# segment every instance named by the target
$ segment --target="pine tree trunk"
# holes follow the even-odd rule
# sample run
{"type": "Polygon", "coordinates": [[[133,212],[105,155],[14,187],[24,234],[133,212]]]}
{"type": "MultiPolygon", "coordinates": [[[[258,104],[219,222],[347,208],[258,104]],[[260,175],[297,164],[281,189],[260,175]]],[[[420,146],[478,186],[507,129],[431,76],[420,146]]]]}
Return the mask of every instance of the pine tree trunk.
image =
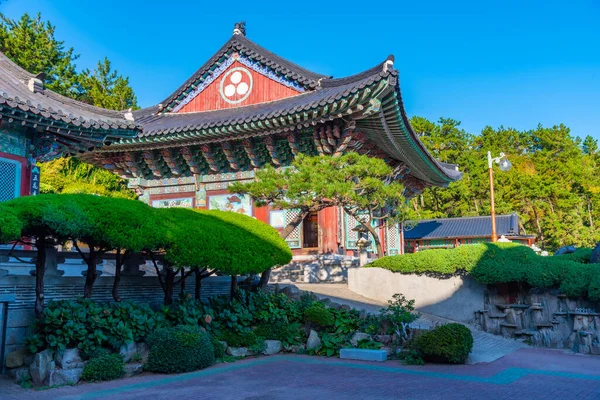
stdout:
{"type": "Polygon", "coordinates": [[[171,305],[173,303],[174,285],[175,287],[174,279],[175,281],[176,272],[170,267],[164,267],[166,276],[165,277],[164,303],[165,306],[171,305]]]}
{"type": "Polygon", "coordinates": [[[200,270],[196,270],[195,273],[195,298],[196,302],[201,300],[201,288],[202,278],[202,274],[200,270]]]}
{"type": "Polygon", "coordinates": [[[238,287],[237,282],[237,276],[232,274],[231,279],[230,298],[233,299],[237,296],[238,287]]]}
{"type": "MultiPolygon", "coordinates": [[[[281,238],[286,239],[302,222],[305,217],[309,214],[308,210],[299,213],[293,220],[288,223],[280,235],[281,238]]],[[[264,290],[267,286],[270,278],[271,270],[270,268],[262,272],[261,277],[258,284],[258,288],[264,290]]]]}
{"type": "Polygon", "coordinates": [[[46,247],[47,243],[44,237],[38,237],[36,240],[37,253],[36,268],[36,287],[35,314],[37,318],[41,317],[43,312],[44,306],[44,278],[46,266],[46,247]]]}
{"type": "Polygon", "coordinates": [[[118,289],[121,277],[122,267],[123,262],[122,257],[119,250],[117,250],[115,262],[115,274],[113,282],[112,295],[113,299],[117,302],[120,302],[121,300],[118,289]]]}
{"type": "Polygon", "coordinates": [[[87,270],[85,283],[84,290],[84,298],[91,298],[93,291],[93,286],[97,276],[97,253],[90,247],[90,252],[87,259],[88,268],[87,270]]]}

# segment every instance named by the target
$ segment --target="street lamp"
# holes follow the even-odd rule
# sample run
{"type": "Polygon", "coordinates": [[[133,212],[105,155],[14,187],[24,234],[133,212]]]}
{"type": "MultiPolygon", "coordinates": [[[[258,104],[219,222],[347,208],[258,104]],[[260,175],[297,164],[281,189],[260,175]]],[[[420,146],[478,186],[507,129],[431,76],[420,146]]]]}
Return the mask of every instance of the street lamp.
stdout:
{"type": "Polygon", "coordinates": [[[506,157],[505,153],[500,153],[499,157],[493,158],[490,151],[488,151],[488,165],[489,173],[490,189],[491,211],[491,215],[492,231],[491,242],[497,242],[498,238],[496,230],[495,204],[494,191],[493,168],[493,163],[499,164],[500,170],[505,172],[511,169],[512,165],[510,161],[506,157]]]}

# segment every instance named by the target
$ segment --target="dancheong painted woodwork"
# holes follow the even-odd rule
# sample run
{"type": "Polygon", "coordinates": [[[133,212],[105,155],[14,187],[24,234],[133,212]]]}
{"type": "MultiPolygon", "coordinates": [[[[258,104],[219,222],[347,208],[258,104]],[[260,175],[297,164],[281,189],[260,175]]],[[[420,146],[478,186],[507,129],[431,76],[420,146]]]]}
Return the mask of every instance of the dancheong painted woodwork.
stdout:
{"type": "MultiPolygon", "coordinates": [[[[427,151],[410,125],[403,104],[393,56],[358,74],[342,78],[336,78],[309,71],[255,44],[246,37],[244,23],[237,23],[231,38],[187,80],[160,104],[140,110],[119,112],[100,109],[65,98],[43,88],[43,79],[20,69],[4,56],[0,58],[0,145],[39,159],[47,159],[65,154],[78,154],[82,159],[126,177],[143,200],[157,207],[173,206],[215,208],[245,213],[260,219],[281,230],[296,212],[254,207],[251,200],[226,190],[232,181],[254,178],[254,170],[268,164],[278,167],[288,166],[299,153],[337,155],[352,151],[381,158],[394,168],[395,178],[403,183],[406,197],[413,197],[429,186],[444,187],[462,176],[456,166],[439,162],[427,151]]],[[[318,247],[319,251],[328,252],[353,249],[355,241],[347,217],[340,209],[330,209],[309,217],[287,238],[291,248],[318,247]]],[[[400,238],[397,226],[381,234],[390,252],[398,251],[400,238]]]]}

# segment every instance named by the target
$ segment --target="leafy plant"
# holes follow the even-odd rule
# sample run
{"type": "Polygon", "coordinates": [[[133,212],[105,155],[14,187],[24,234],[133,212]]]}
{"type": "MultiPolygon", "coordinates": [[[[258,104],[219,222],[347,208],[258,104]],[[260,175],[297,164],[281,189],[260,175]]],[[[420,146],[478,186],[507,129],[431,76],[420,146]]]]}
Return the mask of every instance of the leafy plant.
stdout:
{"type": "Polygon", "coordinates": [[[226,342],[228,346],[236,348],[239,347],[245,347],[249,348],[256,345],[258,342],[258,338],[255,333],[251,330],[243,330],[238,332],[234,332],[229,330],[223,330],[218,335],[219,339],[226,342]]]}
{"type": "Polygon", "coordinates": [[[392,300],[388,300],[388,307],[381,310],[381,314],[384,319],[387,319],[392,326],[395,334],[402,338],[406,338],[408,325],[416,320],[420,315],[416,313],[413,313],[415,300],[407,300],[405,296],[397,293],[393,295],[392,300]]]}
{"type": "Polygon", "coordinates": [[[369,349],[376,350],[380,349],[383,345],[380,343],[373,341],[372,339],[366,338],[367,339],[362,339],[357,342],[357,346],[356,347],[360,349],[369,349]]]}
{"type": "Polygon", "coordinates": [[[91,382],[112,380],[121,378],[124,373],[123,367],[124,365],[123,360],[120,354],[111,354],[107,352],[102,352],[97,356],[89,360],[89,361],[84,368],[81,378],[86,381],[91,382]]]}
{"type": "Polygon", "coordinates": [[[225,355],[225,349],[219,338],[212,334],[210,334],[210,340],[214,350],[215,358],[218,359],[222,359],[225,355]]]}
{"type": "Polygon", "coordinates": [[[340,349],[346,346],[349,346],[349,344],[346,336],[327,333],[322,333],[321,338],[322,345],[318,349],[314,350],[308,350],[309,354],[323,355],[329,357],[339,354],[340,349]]]}
{"type": "Polygon", "coordinates": [[[201,331],[196,327],[186,326],[181,325],[170,328],[160,328],[150,335],[148,342],[150,348],[148,360],[146,367],[149,371],[165,373],[174,373],[187,372],[205,368],[215,363],[215,353],[209,334],[201,331]]]}

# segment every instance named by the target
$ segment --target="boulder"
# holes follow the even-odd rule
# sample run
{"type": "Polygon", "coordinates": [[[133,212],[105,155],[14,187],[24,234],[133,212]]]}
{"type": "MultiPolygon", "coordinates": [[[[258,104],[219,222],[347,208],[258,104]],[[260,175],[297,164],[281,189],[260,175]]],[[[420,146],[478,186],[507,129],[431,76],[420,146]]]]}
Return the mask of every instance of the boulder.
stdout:
{"type": "Polygon", "coordinates": [[[340,310],[346,310],[348,311],[352,309],[349,305],[345,304],[343,304],[340,306],[340,310]]]}
{"type": "Polygon", "coordinates": [[[574,245],[570,245],[568,246],[564,246],[558,249],[554,254],[554,256],[568,254],[573,253],[576,251],[576,247],[574,245]]]}
{"type": "Polygon", "coordinates": [[[285,351],[293,353],[298,353],[298,351],[307,349],[305,344],[301,344],[299,345],[295,345],[285,346],[284,349],[285,351]]]}
{"type": "Polygon", "coordinates": [[[48,386],[54,386],[73,385],[78,383],[81,377],[83,372],[83,368],[72,368],[70,369],[55,369],[50,372],[48,380],[48,386]]]}
{"type": "Polygon", "coordinates": [[[23,350],[19,350],[9,353],[6,357],[6,363],[5,363],[7,368],[18,368],[24,365],[24,355],[25,351],[23,350]]]}
{"type": "Polygon", "coordinates": [[[120,346],[119,351],[120,355],[123,357],[123,361],[126,363],[130,362],[136,353],[138,352],[137,349],[136,343],[132,342],[128,343],[126,343],[120,346]]]}
{"type": "Polygon", "coordinates": [[[83,368],[84,367],[82,358],[81,358],[79,349],[75,348],[70,348],[72,349],[68,349],[57,351],[55,355],[55,361],[57,366],[63,369],[83,368]]]}
{"type": "Polygon", "coordinates": [[[383,347],[379,349],[382,350],[386,352],[387,356],[392,356],[390,355],[394,354],[394,349],[391,347],[383,347]]]}
{"type": "Polygon", "coordinates": [[[282,349],[282,342],[277,340],[265,340],[264,343],[264,348],[262,352],[263,355],[268,355],[266,356],[273,355],[279,353],[282,349]]]}
{"type": "Polygon", "coordinates": [[[341,308],[341,304],[334,302],[332,302],[328,304],[328,307],[335,310],[339,310],[341,308]]]}
{"type": "Polygon", "coordinates": [[[311,349],[316,349],[320,347],[321,345],[321,341],[319,337],[317,332],[315,330],[311,330],[308,339],[307,338],[306,348],[310,350],[311,349]]]}
{"type": "Polygon", "coordinates": [[[136,348],[136,351],[138,355],[139,355],[143,364],[147,363],[149,352],[149,347],[147,343],[143,342],[139,342],[135,344],[136,348]]]}
{"type": "Polygon", "coordinates": [[[246,357],[249,353],[247,348],[243,347],[236,348],[232,347],[228,347],[226,351],[227,354],[232,356],[235,357],[246,357]]]}
{"type": "Polygon", "coordinates": [[[143,370],[143,364],[141,363],[130,363],[124,365],[124,376],[127,377],[131,377],[139,374],[144,371],[143,370]]]}
{"type": "Polygon", "coordinates": [[[227,343],[224,341],[219,341],[219,342],[222,347],[224,352],[226,352],[226,351],[228,347],[227,343]]]}
{"type": "Polygon", "coordinates": [[[594,248],[592,252],[591,257],[589,263],[600,263],[600,243],[598,243],[594,248]]]}
{"type": "Polygon", "coordinates": [[[49,376],[51,371],[55,369],[55,364],[53,360],[53,352],[48,349],[43,351],[35,354],[32,364],[30,366],[30,372],[32,380],[34,385],[38,386],[47,385],[49,376]]]}
{"type": "Polygon", "coordinates": [[[16,381],[16,383],[20,383],[24,381],[27,381],[31,379],[31,375],[28,367],[21,367],[14,369],[8,370],[8,375],[16,381]]]}
{"type": "Polygon", "coordinates": [[[392,342],[392,335],[376,335],[372,338],[376,341],[385,345],[386,345],[392,342]]]}
{"type": "Polygon", "coordinates": [[[359,332],[355,332],[350,340],[350,343],[354,346],[356,347],[357,346],[359,341],[367,339],[372,339],[371,335],[365,333],[359,332]]]}

